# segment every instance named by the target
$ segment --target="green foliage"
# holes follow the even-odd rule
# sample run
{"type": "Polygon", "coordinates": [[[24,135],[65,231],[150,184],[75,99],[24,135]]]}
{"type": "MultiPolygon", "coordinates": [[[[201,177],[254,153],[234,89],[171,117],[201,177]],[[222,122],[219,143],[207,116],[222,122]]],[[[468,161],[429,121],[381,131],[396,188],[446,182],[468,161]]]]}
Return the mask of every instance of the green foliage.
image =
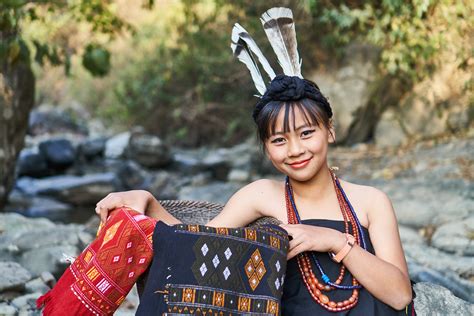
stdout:
{"type": "Polygon", "coordinates": [[[234,61],[230,52],[229,32],[223,30],[230,30],[228,20],[221,18],[228,15],[229,6],[217,6],[211,1],[204,2],[182,1],[186,5],[175,9],[175,15],[169,17],[175,24],[165,24],[161,29],[155,25],[143,26],[130,45],[135,47],[145,46],[150,37],[156,41],[144,56],[137,54],[129,67],[120,74],[119,82],[114,89],[116,97],[126,109],[120,113],[129,113],[135,123],[143,125],[169,139],[187,145],[198,145],[218,140],[222,142],[233,141],[248,134],[251,123],[249,114],[252,102],[252,86],[239,84],[239,76],[244,70],[234,61]],[[226,133],[229,126],[238,131],[234,134],[226,133]],[[167,122],[159,125],[155,122],[167,122]],[[166,37],[160,36],[167,33],[166,37]]]}
{"type": "MultiPolygon", "coordinates": [[[[308,6],[315,24],[328,32],[323,32],[324,36],[322,40],[327,47],[341,50],[350,42],[356,40],[374,45],[381,48],[381,63],[382,69],[392,75],[407,78],[415,82],[431,74],[439,63],[442,50],[448,45],[457,46],[454,38],[462,36],[468,31],[472,29],[474,3],[469,1],[441,0],[414,0],[410,1],[394,0],[372,1],[352,1],[348,4],[344,1],[337,1],[328,6],[326,1],[310,0],[308,6]]],[[[456,51],[462,50],[460,41],[456,51]]]]}
{"type": "MultiPolygon", "coordinates": [[[[33,23],[37,22],[43,25],[48,25],[56,17],[66,14],[76,23],[84,22],[91,27],[93,34],[103,34],[111,38],[122,29],[132,29],[129,25],[116,16],[111,10],[109,1],[95,0],[75,0],[71,1],[61,0],[46,0],[33,2],[24,0],[5,0],[0,3],[0,61],[5,61],[9,63],[14,63],[19,61],[30,63],[30,49],[34,50],[34,61],[43,66],[46,61],[55,66],[64,65],[66,73],[69,73],[72,50],[68,45],[67,41],[59,39],[56,41],[36,39],[30,39],[24,38],[21,29],[23,23],[33,23]]],[[[110,54],[106,48],[96,43],[85,44],[84,65],[93,75],[104,76],[110,68],[110,54]]]]}
{"type": "Polygon", "coordinates": [[[83,60],[82,64],[92,75],[102,77],[108,73],[110,69],[110,55],[109,51],[102,46],[98,44],[90,44],[86,46],[85,51],[83,56],[83,60]]]}

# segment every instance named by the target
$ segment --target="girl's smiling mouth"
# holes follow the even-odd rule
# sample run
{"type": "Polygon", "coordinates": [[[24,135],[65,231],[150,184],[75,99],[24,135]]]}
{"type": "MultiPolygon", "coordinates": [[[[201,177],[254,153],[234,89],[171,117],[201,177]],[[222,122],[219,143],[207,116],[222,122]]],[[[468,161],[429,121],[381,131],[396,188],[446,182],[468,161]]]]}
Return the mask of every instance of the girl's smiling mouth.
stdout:
{"type": "Polygon", "coordinates": [[[287,164],[293,168],[297,169],[305,167],[310,161],[312,158],[311,156],[311,158],[304,160],[299,161],[292,163],[287,164]]]}

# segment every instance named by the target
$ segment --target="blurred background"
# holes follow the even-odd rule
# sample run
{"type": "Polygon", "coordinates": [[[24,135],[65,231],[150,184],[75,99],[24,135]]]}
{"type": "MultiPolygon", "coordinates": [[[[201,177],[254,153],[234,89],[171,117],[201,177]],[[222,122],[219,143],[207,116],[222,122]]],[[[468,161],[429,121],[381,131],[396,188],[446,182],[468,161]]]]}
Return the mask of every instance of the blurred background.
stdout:
{"type": "MultiPolygon", "coordinates": [[[[257,93],[245,66],[232,57],[229,43],[232,26],[237,21],[248,30],[278,73],[279,68],[258,17],[272,6],[286,6],[293,10],[304,77],[315,81],[329,100],[335,114],[336,142],[330,153],[330,164],[339,167],[338,175],[352,182],[376,186],[388,193],[394,204],[412,279],[418,281],[417,313],[429,315],[433,309],[444,315],[474,313],[474,243],[473,138],[474,98],[473,89],[474,3],[470,1],[433,0],[331,1],[318,0],[286,1],[163,0],[159,1],[94,0],[1,0],[0,9],[0,315],[37,315],[33,301],[51,286],[68,265],[61,254],[76,255],[92,240],[98,221],[94,214],[94,205],[110,192],[134,189],[147,189],[159,199],[204,200],[223,204],[237,189],[258,178],[281,178],[262,155],[251,116],[257,93]]],[[[138,300],[132,294],[119,313],[133,314],[138,300]]],[[[216,214],[200,214],[189,220],[204,223],[216,214]]]]}

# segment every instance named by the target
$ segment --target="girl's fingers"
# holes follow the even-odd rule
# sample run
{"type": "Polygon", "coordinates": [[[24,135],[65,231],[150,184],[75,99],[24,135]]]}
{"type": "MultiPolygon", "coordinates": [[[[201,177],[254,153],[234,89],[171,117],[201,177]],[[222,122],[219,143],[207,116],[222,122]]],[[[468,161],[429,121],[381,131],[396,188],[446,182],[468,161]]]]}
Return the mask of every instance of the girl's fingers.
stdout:
{"type": "Polygon", "coordinates": [[[299,244],[294,247],[295,248],[290,248],[290,250],[287,255],[287,260],[289,260],[294,257],[300,253],[305,251],[303,242],[299,244]]]}

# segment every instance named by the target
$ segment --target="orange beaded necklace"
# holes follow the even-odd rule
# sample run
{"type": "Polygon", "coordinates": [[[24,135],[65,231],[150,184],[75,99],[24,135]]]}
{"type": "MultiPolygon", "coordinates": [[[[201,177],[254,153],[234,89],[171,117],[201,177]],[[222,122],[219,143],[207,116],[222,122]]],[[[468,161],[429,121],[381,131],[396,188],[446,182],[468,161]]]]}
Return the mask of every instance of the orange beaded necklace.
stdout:
{"type": "MultiPolygon", "coordinates": [[[[310,294],[314,300],[327,310],[335,312],[347,310],[352,308],[357,304],[360,285],[354,277],[352,277],[352,286],[340,286],[346,271],[345,266],[341,264],[340,272],[337,280],[333,283],[330,282],[328,277],[324,274],[318,262],[316,262],[323,275],[323,282],[319,281],[313,272],[309,253],[305,252],[298,255],[297,258],[298,265],[304,282],[310,294]],[[328,296],[323,293],[338,289],[336,287],[340,288],[352,289],[352,295],[346,300],[338,302],[331,301],[328,296]]],[[[350,230],[355,239],[357,244],[361,244],[361,237],[358,229],[360,225],[356,217],[355,213],[349,205],[335,174],[331,172],[332,179],[344,221],[345,227],[345,233],[349,233],[350,230]]],[[[289,224],[296,224],[300,223],[299,215],[294,201],[292,187],[287,177],[285,195],[288,220],[289,224]]]]}

